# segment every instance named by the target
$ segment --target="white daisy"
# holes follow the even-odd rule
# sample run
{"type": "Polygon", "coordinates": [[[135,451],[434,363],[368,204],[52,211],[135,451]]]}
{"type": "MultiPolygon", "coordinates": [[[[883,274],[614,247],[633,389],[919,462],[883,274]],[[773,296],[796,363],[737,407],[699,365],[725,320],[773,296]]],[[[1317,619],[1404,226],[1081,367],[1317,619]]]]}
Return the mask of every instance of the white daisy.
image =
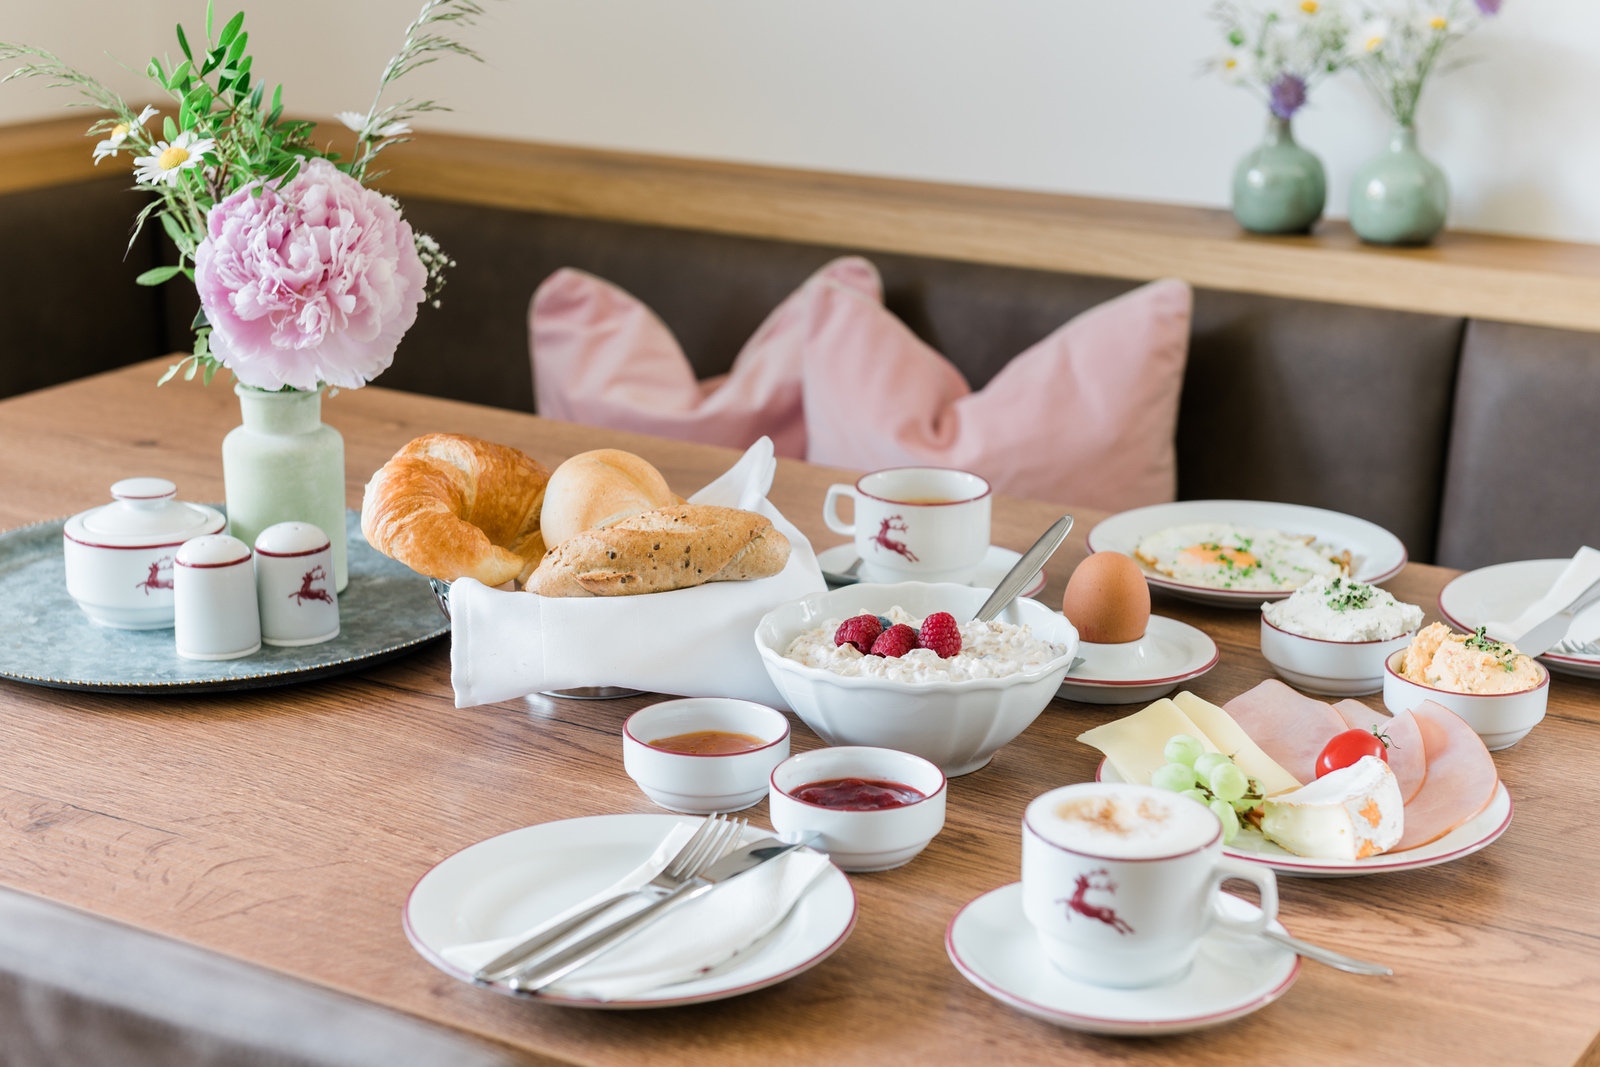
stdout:
{"type": "Polygon", "coordinates": [[[135,180],[143,184],[156,185],[164,183],[170,186],[176,184],[182,171],[199,166],[203,163],[203,155],[215,147],[215,140],[199,138],[193,131],[183,131],[170,143],[162,141],[155,145],[150,155],[137,157],[135,161],[135,180]]]}
{"type": "Polygon", "coordinates": [[[139,115],[132,126],[126,123],[120,123],[112,128],[107,138],[97,143],[93,151],[94,162],[96,166],[104,158],[116,156],[126,139],[135,127],[141,127],[152,117],[158,113],[154,107],[146,106],[139,115]]]}
{"type": "MultiPolygon", "coordinates": [[[[358,133],[364,131],[367,120],[366,115],[352,111],[336,113],[336,118],[348,128],[358,133]]],[[[374,137],[379,138],[393,137],[412,132],[412,128],[404,122],[392,122],[375,131],[374,137]]]]}
{"type": "Polygon", "coordinates": [[[411,127],[406,122],[392,122],[381,128],[378,132],[378,137],[393,137],[413,132],[411,127]]]}
{"type": "Polygon", "coordinates": [[[1383,49],[1390,35],[1390,28],[1387,20],[1375,19],[1363,23],[1350,38],[1349,47],[1351,51],[1357,58],[1376,53],[1383,49]]]}
{"type": "Polygon", "coordinates": [[[1226,83],[1235,84],[1248,80],[1252,66],[1252,56],[1244,49],[1230,49],[1213,59],[1212,65],[1226,83]]]}

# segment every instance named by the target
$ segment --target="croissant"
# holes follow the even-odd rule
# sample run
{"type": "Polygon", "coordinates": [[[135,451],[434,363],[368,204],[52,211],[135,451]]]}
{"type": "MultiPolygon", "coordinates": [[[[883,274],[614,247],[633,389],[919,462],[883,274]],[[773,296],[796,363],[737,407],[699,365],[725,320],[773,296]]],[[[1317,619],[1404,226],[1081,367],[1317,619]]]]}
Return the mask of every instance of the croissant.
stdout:
{"type": "Polygon", "coordinates": [[[790,552],[789,540],[766,518],[750,511],[705,505],[679,505],[643,512],[606,527],[580,532],[550,551],[527,582],[527,590],[548,597],[614,596],[673,590],[715,581],[764,578],[782,571],[790,552]]]}
{"type": "Polygon", "coordinates": [[[411,441],[374,474],[366,487],[362,510],[362,532],[375,549],[430,577],[446,581],[468,576],[492,587],[530,574],[546,551],[539,524],[549,470],[519,450],[462,435],[429,434],[411,441]]]}

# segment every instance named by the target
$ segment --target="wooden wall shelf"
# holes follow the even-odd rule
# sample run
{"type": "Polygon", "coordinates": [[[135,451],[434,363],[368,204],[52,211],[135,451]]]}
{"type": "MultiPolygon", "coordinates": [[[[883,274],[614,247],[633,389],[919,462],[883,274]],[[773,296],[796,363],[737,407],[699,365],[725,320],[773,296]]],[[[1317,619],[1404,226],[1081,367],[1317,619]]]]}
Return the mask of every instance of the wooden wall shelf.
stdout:
{"type": "MultiPolygon", "coordinates": [[[[1243,234],[1225,211],[740,165],[442,134],[426,134],[384,156],[391,170],[378,184],[393,194],[509,208],[998,264],[1142,280],[1174,275],[1200,287],[1600,332],[1600,246],[1449,231],[1426,249],[1380,249],[1362,245],[1343,223],[1323,222],[1311,237],[1265,238],[1243,234]]],[[[92,168],[81,118],[0,129],[0,193],[105,175],[113,164],[92,168]]]]}

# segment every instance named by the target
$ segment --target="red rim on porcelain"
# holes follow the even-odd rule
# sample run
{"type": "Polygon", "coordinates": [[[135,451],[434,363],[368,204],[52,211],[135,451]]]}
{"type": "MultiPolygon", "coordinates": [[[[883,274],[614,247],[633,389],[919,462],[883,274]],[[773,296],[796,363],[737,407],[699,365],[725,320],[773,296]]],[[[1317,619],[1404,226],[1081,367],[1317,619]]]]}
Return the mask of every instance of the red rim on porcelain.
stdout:
{"type": "MultiPolygon", "coordinates": [[[[1330,860],[1303,857],[1287,852],[1249,828],[1243,828],[1232,843],[1224,846],[1224,853],[1238,859],[1270,867],[1279,874],[1307,877],[1345,877],[1420,869],[1459,859],[1483,849],[1500,837],[1511,824],[1514,805],[1502,781],[1484,809],[1449,833],[1430,843],[1400,852],[1391,852],[1356,861],[1330,860]]],[[[1106,759],[1097,766],[1095,781],[1122,782],[1122,778],[1106,759]]]]}
{"type": "MultiPolygon", "coordinates": [[[[1047,960],[1022,909],[1021,883],[1012,883],[979,896],[956,913],[946,930],[945,949],[955,968],[974,985],[993,998],[1036,1018],[1078,1031],[1121,1036],[1149,1036],[1200,1030],[1247,1015],[1277,1000],[1296,981],[1301,965],[1298,955],[1262,938],[1240,935],[1215,928],[1204,936],[1195,963],[1187,975],[1175,981],[1143,988],[1115,989],[1074,981],[1055,969],[1047,960]]],[[[1257,911],[1247,902],[1223,892],[1222,907],[1242,919],[1257,911]]]]}
{"type": "Polygon", "coordinates": [[[1222,606],[1249,607],[1291,596],[1292,589],[1261,591],[1225,589],[1180,582],[1153,570],[1134,555],[1142,539],[1170,527],[1206,522],[1226,522],[1245,527],[1275,529],[1288,534],[1313,535],[1318,541],[1352,553],[1351,579],[1377,585],[1402,571],[1408,559],[1406,548],[1396,536],[1372,522],[1338,512],[1301,505],[1245,500],[1194,500],[1155,505],[1119,513],[1097,524],[1087,535],[1089,551],[1118,551],[1136,560],[1150,585],[1185,598],[1222,606]]]}
{"type": "MultiPolygon", "coordinates": [[[[659,814],[628,814],[585,817],[538,824],[492,837],[453,854],[425,873],[408,895],[401,918],[405,935],[422,957],[447,975],[483,990],[560,1006],[620,1010],[681,1006],[725,999],[783,982],[822,962],[848,939],[857,918],[857,900],[848,878],[836,868],[828,868],[800,899],[787,919],[756,948],[698,978],[627,999],[605,1001],[547,993],[522,993],[473,981],[471,973],[447,960],[441,952],[469,941],[518,934],[628,872],[652,851],[684,817],[659,814]]],[[[747,843],[768,835],[753,827],[746,832],[747,843]]]]}

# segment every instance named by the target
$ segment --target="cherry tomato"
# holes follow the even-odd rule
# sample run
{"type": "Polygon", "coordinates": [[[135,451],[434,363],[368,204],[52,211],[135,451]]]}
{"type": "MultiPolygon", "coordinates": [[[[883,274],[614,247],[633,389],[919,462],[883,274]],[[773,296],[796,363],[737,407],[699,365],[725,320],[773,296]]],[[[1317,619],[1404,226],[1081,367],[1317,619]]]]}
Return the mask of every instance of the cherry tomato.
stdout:
{"type": "Polygon", "coordinates": [[[1365,756],[1375,756],[1387,762],[1386,741],[1380,736],[1369,730],[1350,729],[1333,737],[1322,750],[1315,763],[1316,775],[1319,778],[1332,771],[1352,765],[1365,756]]]}

